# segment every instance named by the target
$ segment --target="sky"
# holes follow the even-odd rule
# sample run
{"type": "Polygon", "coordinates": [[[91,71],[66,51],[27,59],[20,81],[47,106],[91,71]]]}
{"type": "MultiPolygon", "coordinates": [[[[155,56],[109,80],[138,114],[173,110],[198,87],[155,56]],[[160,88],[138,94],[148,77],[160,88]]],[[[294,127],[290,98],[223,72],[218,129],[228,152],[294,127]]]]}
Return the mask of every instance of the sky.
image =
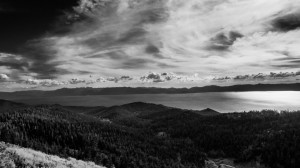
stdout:
{"type": "Polygon", "coordinates": [[[0,0],[0,17],[1,21],[0,32],[0,91],[10,91],[34,89],[46,90],[67,87],[118,87],[122,86],[135,87],[188,87],[210,85],[222,85],[268,83],[294,83],[300,80],[300,0],[132,0],[25,0],[0,0]]]}

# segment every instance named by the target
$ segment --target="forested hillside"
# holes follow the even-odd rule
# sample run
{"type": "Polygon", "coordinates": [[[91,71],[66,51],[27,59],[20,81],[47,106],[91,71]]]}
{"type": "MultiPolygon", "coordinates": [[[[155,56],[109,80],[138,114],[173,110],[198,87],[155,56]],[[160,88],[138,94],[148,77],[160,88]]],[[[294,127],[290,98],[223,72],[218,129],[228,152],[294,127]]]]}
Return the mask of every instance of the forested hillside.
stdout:
{"type": "Polygon", "coordinates": [[[219,114],[209,108],[201,112],[171,108],[159,105],[143,103],[134,103],[125,105],[107,108],[101,107],[77,107],[65,107],[57,105],[22,106],[8,110],[0,110],[0,141],[8,142],[65,158],[72,157],[81,160],[92,161],[99,165],[103,165],[107,167],[125,168],[129,167],[158,168],[172,168],[176,167],[189,168],[203,168],[207,159],[232,158],[238,163],[256,162],[271,168],[298,168],[300,164],[300,116],[300,112],[279,112],[268,110],[258,112],[219,114]]]}
{"type": "Polygon", "coordinates": [[[193,143],[186,143],[181,139],[161,139],[160,137],[154,136],[149,132],[131,129],[113,124],[104,123],[100,120],[95,120],[95,118],[68,111],[57,106],[35,106],[15,110],[2,112],[0,115],[0,141],[8,142],[14,144],[39,150],[50,154],[54,154],[63,157],[73,157],[80,160],[93,161],[97,164],[112,167],[113,165],[118,168],[133,167],[171,167],[200,167],[204,164],[205,154],[198,150],[193,143]]]}

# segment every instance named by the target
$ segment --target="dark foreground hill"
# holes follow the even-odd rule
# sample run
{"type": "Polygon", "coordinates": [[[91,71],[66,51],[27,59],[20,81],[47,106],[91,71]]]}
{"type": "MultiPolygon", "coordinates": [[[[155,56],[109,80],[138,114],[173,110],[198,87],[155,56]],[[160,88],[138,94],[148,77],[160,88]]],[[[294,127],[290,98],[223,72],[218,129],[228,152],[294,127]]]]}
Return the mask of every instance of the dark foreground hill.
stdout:
{"type": "Polygon", "coordinates": [[[18,103],[6,100],[1,100],[0,98],[0,112],[3,111],[11,109],[15,109],[25,107],[26,105],[22,103],[18,103]]]}
{"type": "Polygon", "coordinates": [[[99,165],[103,165],[107,167],[126,168],[199,168],[204,167],[207,158],[233,158],[236,164],[241,164],[253,162],[258,165],[273,168],[296,168],[300,167],[300,122],[300,112],[279,112],[267,110],[259,112],[238,113],[211,115],[199,115],[203,114],[216,114],[211,108],[203,111],[194,111],[171,108],[159,105],[138,102],[124,105],[105,108],[101,107],[83,107],[79,108],[56,105],[49,105],[29,106],[8,110],[0,111],[0,141],[19,145],[62,157],[73,157],[80,160],[92,161],[99,165]],[[102,119],[108,119],[112,122],[106,122],[102,119]]]}
{"type": "Polygon", "coordinates": [[[159,118],[171,112],[171,115],[175,117],[177,113],[183,115],[185,114],[194,115],[197,117],[206,116],[211,116],[220,114],[220,113],[211,109],[205,109],[201,111],[193,110],[186,110],[177,108],[169,107],[162,105],[140,102],[136,102],[118,106],[107,107],[107,108],[102,107],[87,109],[86,114],[94,116],[101,119],[107,119],[120,124],[130,126],[147,125],[156,118],[159,118]]]}

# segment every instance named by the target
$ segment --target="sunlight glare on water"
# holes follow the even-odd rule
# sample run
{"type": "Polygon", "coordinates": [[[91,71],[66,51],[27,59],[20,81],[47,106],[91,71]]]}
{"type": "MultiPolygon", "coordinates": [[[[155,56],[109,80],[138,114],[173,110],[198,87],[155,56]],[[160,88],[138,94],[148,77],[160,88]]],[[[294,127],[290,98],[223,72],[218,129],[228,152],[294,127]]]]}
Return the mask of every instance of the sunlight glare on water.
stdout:
{"type": "Polygon", "coordinates": [[[300,92],[288,91],[270,91],[266,92],[232,92],[226,93],[228,97],[235,97],[236,99],[240,99],[240,101],[246,103],[246,104],[250,104],[257,105],[257,107],[261,107],[259,109],[265,108],[276,109],[287,110],[291,109],[292,110],[299,109],[300,103],[300,92]]]}
{"type": "Polygon", "coordinates": [[[139,101],[151,103],[162,104],[168,106],[188,109],[201,110],[205,108],[211,108],[220,112],[237,112],[268,109],[277,110],[300,110],[300,92],[294,91],[262,91],[258,92],[218,92],[204,93],[182,94],[147,94],[125,95],[103,95],[81,96],[72,96],[50,97],[42,97],[27,99],[15,99],[15,101],[32,104],[59,104],[73,106],[107,106],[120,105],[139,101]]]}

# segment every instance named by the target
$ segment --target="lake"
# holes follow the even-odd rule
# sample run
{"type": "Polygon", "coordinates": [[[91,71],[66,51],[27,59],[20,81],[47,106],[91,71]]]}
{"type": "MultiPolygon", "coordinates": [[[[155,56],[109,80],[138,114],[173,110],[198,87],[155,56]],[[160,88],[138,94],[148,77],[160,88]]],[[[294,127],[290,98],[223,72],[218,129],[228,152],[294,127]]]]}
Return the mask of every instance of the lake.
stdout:
{"type": "Polygon", "coordinates": [[[205,93],[183,94],[152,94],[120,95],[107,95],[85,96],[71,96],[49,97],[42,97],[23,99],[13,99],[11,100],[31,104],[57,104],[73,106],[106,106],[119,105],[139,101],[159,104],[186,109],[200,110],[206,108],[211,108],[220,112],[240,112],[244,111],[268,109],[283,110],[300,110],[300,92],[294,91],[265,91],[263,92],[223,92],[205,93]]]}

